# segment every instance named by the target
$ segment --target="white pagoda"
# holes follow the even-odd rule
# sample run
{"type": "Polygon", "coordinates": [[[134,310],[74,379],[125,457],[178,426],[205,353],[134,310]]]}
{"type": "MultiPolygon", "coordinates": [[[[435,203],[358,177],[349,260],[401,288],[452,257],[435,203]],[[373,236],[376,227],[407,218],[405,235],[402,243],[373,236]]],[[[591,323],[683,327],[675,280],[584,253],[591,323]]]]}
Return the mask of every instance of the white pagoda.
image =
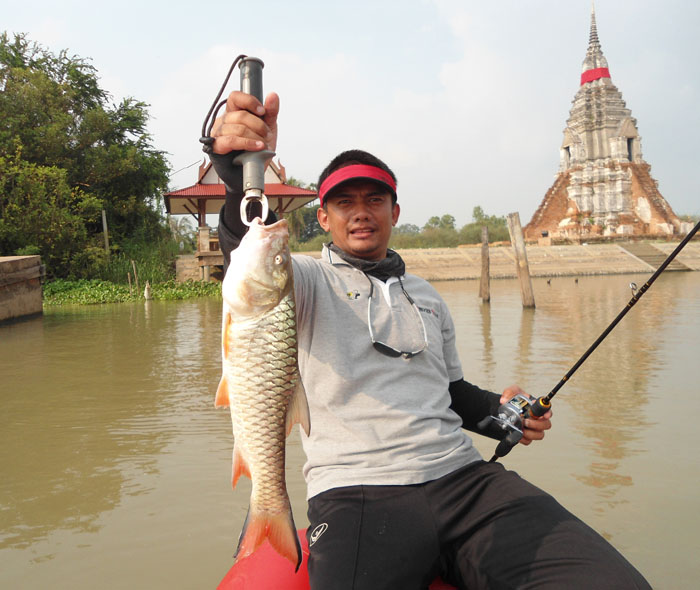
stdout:
{"type": "Polygon", "coordinates": [[[670,235],[682,233],[686,229],[659,191],[657,183],[650,175],[650,166],[643,158],[637,123],[611,79],[607,61],[603,54],[599,41],[594,10],[592,10],[589,43],[583,64],[579,90],[575,95],[560,150],[560,167],[553,184],[525,229],[526,238],[534,239],[547,235],[554,238],[579,239],[597,235],[607,236],[622,235],[670,235]]]}

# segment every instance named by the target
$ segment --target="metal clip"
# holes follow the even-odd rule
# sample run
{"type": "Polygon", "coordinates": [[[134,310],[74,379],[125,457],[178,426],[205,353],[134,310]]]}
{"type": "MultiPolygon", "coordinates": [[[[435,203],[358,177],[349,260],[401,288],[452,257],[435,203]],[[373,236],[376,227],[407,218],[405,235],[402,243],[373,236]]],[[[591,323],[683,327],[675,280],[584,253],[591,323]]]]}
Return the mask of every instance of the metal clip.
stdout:
{"type": "Polygon", "coordinates": [[[248,216],[247,207],[250,202],[260,202],[262,208],[261,219],[263,222],[267,219],[269,211],[268,199],[262,192],[258,193],[250,191],[241,199],[240,212],[241,220],[246,226],[250,226],[252,224],[252,220],[248,221],[248,216]]]}

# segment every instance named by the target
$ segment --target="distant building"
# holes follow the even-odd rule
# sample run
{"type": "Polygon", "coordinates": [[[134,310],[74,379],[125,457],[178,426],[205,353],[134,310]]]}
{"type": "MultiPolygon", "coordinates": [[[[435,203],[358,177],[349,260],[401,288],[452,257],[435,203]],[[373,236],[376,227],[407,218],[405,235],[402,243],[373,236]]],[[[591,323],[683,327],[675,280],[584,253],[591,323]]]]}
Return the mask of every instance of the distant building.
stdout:
{"type": "Polygon", "coordinates": [[[650,166],[643,158],[637,122],[626,105],[621,94],[611,80],[607,61],[603,54],[598,37],[594,10],[592,11],[589,44],[583,64],[580,87],[574,98],[560,151],[560,167],[554,182],[524,231],[528,240],[545,236],[575,239],[598,235],[669,235],[687,233],[691,226],[681,222],[659,191],[657,183],[650,174],[650,166]]]}

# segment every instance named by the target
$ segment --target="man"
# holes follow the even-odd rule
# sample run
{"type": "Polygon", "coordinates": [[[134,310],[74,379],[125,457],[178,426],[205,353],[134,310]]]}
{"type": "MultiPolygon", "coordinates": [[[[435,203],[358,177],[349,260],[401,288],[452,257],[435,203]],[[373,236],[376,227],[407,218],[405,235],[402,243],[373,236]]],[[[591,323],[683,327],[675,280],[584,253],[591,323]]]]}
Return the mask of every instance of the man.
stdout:
{"type": "MultiPolygon", "coordinates": [[[[649,588],[642,576],[608,543],[549,496],[499,464],[484,462],[463,429],[476,430],[476,424],[522,390],[512,385],[500,396],[465,382],[456,350],[454,325],[444,301],[426,281],[406,273],[400,256],[387,248],[392,228],[399,218],[396,177],[386,164],[369,153],[352,149],[336,157],[320,175],[318,222],[333,240],[324,247],[320,260],[302,256],[293,259],[298,315],[299,363],[311,414],[311,436],[302,438],[308,462],[304,466],[309,506],[310,576],[313,590],[425,589],[437,573],[460,588],[649,588]]],[[[237,245],[247,229],[238,216],[242,193],[240,171],[231,165],[232,151],[276,149],[279,98],[272,93],[262,106],[254,97],[234,91],[228,98],[226,113],[215,122],[212,161],[227,186],[227,200],[220,217],[219,236],[225,254],[237,245]]],[[[551,425],[551,413],[525,422],[523,444],[541,439],[551,425]]]]}

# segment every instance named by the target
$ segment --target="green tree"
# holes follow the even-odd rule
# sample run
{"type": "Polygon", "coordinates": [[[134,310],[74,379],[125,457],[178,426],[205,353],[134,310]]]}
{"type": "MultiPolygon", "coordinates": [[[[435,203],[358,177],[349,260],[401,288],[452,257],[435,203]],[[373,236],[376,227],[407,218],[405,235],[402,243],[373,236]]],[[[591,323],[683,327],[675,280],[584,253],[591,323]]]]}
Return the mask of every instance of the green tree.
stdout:
{"type": "Polygon", "coordinates": [[[479,205],[473,208],[473,222],[462,227],[459,231],[460,243],[477,243],[481,242],[481,234],[483,225],[487,227],[490,242],[505,241],[509,241],[509,233],[507,227],[507,222],[505,216],[487,215],[479,205]]]}
{"type": "Polygon", "coordinates": [[[17,149],[14,154],[0,157],[0,252],[28,252],[42,253],[46,265],[52,268],[64,268],[74,264],[76,269],[87,271],[91,259],[103,263],[106,254],[97,241],[89,237],[88,224],[99,220],[101,207],[99,200],[78,188],[71,188],[67,182],[65,170],[29,163],[21,158],[21,150],[17,149]]]}
{"type": "Polygon", "coordinates": [[[401,235],[415,235],[419,234],[421,230],[417,225],[408,223],[399,225],[394,228],[393,233],[401,235]]]}
{"type": "MultiPolygon", "coordinates": [[[[62,51],[55,55],[20,34],[10,39],[6,32],[0,35],[0,154],[14,154],[12,161],[5,159],[5,176],[0,181],[4,185],[12,184],[20,170],[35,170],[38,178],[30,185],[36,194],[53,195],[54,188],[40,185],[62,170],[62,184],[81,202],[90,202],[90,207],[70,207],[66,198],[49,199],[44,207],[60,209],[51,213],[55,218],[79,216],[83,224],[67,224],[74,231],[73,242],[80,252],[93,252],[95,265],[100,262],[98,253],[93,248],[102,230],[100,218],[94,210],[106,209],[111,239],[116,250],[128,249],[130,241],[157,241],[168,236],[168,228],[160,212],[161,194],[167,189],[168,167],[164,153],[154,149],[146,128],[148,117],[146,104],[129,97],[115,106],[106,91],[100,88],[96,69],[85,60],[62,51]]],[[[53,251],[66,245],[62,240],[46,241],[45,229],[28,222],[35,214],[25,210],[24,218],[15,218],[16,230],[4,234],[0,247],[4,253],[15,253],[25,241],[35,244],[50,264],[49,273],[58,276],[80,274],[85,267],[70,249],[65,252],[53,251]]],[[[15,188],[11,192],[14,205],[21,200],[26,207],[39,205],[34,197],[26,194],[23,201],[15,188]]],[[[7,192],[0,195],[0,207],[12,207],[7,192]]]]}

